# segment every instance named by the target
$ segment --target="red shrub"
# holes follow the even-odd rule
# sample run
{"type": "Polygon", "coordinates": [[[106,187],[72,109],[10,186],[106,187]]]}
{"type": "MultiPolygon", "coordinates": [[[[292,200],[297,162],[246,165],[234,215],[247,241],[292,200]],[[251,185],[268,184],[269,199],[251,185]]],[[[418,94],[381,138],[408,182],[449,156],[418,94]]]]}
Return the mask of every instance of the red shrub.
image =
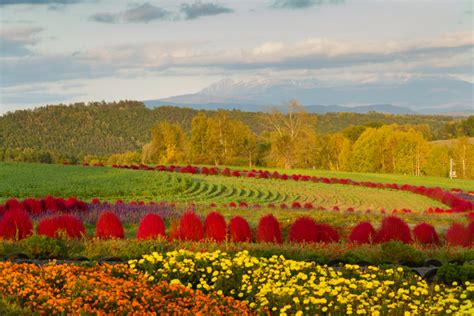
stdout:
{"type": "Polygon", "coordinates": [[[17,199],[13,198],[9,199],[8,199],[5,204],[5,209],[8,210],[19,210],[23,209],[22,205],[17,199]]]}
{"type": "Polygon", "coordinates": [[[96,237],[105,239],[114,238],[124,238],[124,230],[120,220],[114,213],[110,211],[105,211],[107,212],[102,213],[98,220],[96,224],[96,237]]]}
{"type": "Polygon", "coordinates": [[[257,233],[256,237],[258,242],[265,242],[282,243],[282,236],[279,223],[273,215],[269,214],[270,215],[263,216],[260,220],[257,229],[257,233]]]}
{"type": "Polygon", "coordinates": [[[239,203],[239,207],[242,208],[247,208],[248,207],[248,203],[244,202],[246,201],[242,201],[240,202],[239,203]]]}
{"type": "Polygon", "coordinates": [[[392,240],[396,240],[401,241],[405,243],[410,243],[412,239],[411,238],[410,228],[403,220],[398,217],[394,216],[384,217],[381,227],[376,235],[375,241],[379,243],[383,243],[392,240]]]}
{"type": "Polygon", "coordinates": [[[353,228],[350,235],[349,236],[349,240],[354,243],[359,244],[373,243],[372,242],[376,234],[376,232],[372,225],[368,222],[361,222],[353,228]]]}
{"type": "Polygon", "coordinates": [[[470,244],[472,247],[474,244],[474,222],[470,222],[468,225],[467,230],[468,228],[468,232],[470,244]]]}
{"type": "Polygon", "coordinates": [[[453,223],[449,228],[447,232],[445,237],[446,243],[452,246],[469,246],[470,241],[469,240],[469,234],[468,230],[464,225],[457,223],[453,223]]]}
{"type": "Polygon", "coordinates": [[[205,229],[205,235],[207,239],[213,240],[219,242],[226,240],[226,229],[227,231],[226,223],[224,217],[220,213],[216,212],[212,212],[207,215],[204,223],[205,229]]]}
{"type": "Polygon", "coordinates": [[[326,224],[318,224],[318,232],[317,241],[320,242],[324,242],[328,243],[329,242],[338,242],[339,240],[339,235],[337,231],[331,226],[326,224]]]}
{"type": "Polygon", "coordinates": [[[179,228],[179,233],[180,239],[185,240],[199,241],[199,240],[203,239],[204,233],[203,226],[199,217],[192,211],[188,211],[184,213],[180,219],[179,228]]]}
{"type": "Polygon", "coordinates": [[[306,202],[303,207],[306,209],[312,209],[313,207],[312,203],[306,202]]]}
{"type": "Polygon", "coordinates": [[[55,217],[44,219],[39,222],[37,229],[38,234],[48,236],[52,238],[59,238],[62,230],[68,237],[73,238],[80,238],[87,233],[82,222],[77,218],[71,215],[61,215],[55,217]]]}
{"type": "Polygon", "coordinates": [[[235,177],[239,177],[240,176],[240,172],[236,170],[232,172],[232,176],[235,177]]]}
{"type": "Polygon", "coordinates": [[[294,201],[291,206],[291,208],[296,209],[301,209],[302,206],[301,205],[298,201],[294,201]]]}
{"type": "Polygon", "coordinates": [[[1,204],[0,205],[0,219],[1,217],[5,211],[5,207],[1,204]]]}
{"type": "Polygon", "coordinates": [[[292,242],[318,242],[318,226],[316,222],[312,218],[308,217],[300,217],[294,222],[290,228],[289,235],[289,240],[292,242]]]}
{"type": "Polygon", "coordinates": [[[49,195],[45,198],[44,203],[45,209],[51,211],[56,212],[61,210],[61,206],[58,202],[56,198],[50,195],[49,195]]]}
{"type": "Polygon", "coordinates": [[[38,215],[42,213],[43,211],[43,209],[41,201],[32,198],[28,198],[23,201],[23,203],[24,209],[30,213],[31,214],[38,215]]]}
{"type": "Polygon", "coordinates": [[[232,217],[229,223],[229,231],[230,239],[234,242],[251,242],[252,240],[252,235],[250,227],[248,223],[244,218],[240,216],[232,217]]]}
{"type": "Polygon", "coordinates": [[[235,202],[231,202],[227,205],[232,208],[238,207],[237,206],[237,204],[235,202]]]}
{"type": "Polygon", "coordinates": [[[27,237],[32,234],[32,223],[30,218],[27,212],[23,210],[17,209],[13,209],[6,211],[0,221],[0,236],[4,239],[12,239],[19,240],[27,237]]]}
{"type": "Polygon", "coordinates": [[[422,223],[417,225],[416,225],[413,230],[413,234],[414,240],[420,243],[425,244],[434,244],[438,245],[439,243],[439,238],[437,233],[435,229],[432,225],[426,223],[422,223]]]}
{"type": "Polygon", "coordinates": [[[280,204],[280,208],[283,209],[287,209],[288,207],[285,203],[281,203],[283,204],[280,204]]]}
{"type": "Polygon", "coordinates": [[[160,236],[166,237],[165,230],[165,226],[163,220],[160,215],[150,213],[144,216],[141,220],[137,232],[137,236],[136,234],[137,239],[154,239],[160,236]]]}

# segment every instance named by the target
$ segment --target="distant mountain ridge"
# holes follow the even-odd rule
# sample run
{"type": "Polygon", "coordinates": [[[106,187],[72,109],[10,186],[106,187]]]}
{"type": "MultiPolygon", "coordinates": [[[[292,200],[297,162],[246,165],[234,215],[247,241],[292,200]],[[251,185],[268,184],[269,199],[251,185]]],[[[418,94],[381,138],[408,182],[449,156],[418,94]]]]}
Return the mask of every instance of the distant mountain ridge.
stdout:
{"type": "Polygon", "coordinates": [[[154,100],[144,100],[145,105],[149,107],[168,105],[210,110],[223,109],[235,109],[243,111],[257,112],[266,111],[272,104],[283,109],[286,102],[296,97],[311,113],[347,112],[360,113],[377,112],[395,114],[443,114],[470,115],[474,114],[473,97],[472,93],[474,85],[463,80],[430,78],[409,80],[400,84],[385,85],[370,83],[335,88],[325,86],[316,80],[285,80],[265,79],[245,81],[237,81],[230,79],[224,79],[208,86],[195,94],[189,94],[154,100]],[[397,104],[412,104],[417,106],[406,106],[391,104],[392,100],[397,104]],[[348,104],[365,104],[352,107],[348,104]]]}

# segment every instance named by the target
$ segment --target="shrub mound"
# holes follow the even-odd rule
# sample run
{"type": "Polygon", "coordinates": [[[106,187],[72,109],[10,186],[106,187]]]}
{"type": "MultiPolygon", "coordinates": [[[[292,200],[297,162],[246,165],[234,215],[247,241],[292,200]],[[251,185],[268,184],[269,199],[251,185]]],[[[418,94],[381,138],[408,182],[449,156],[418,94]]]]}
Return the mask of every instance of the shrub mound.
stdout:
{"type": "Polygon", "coordinates": [[[85,228],[83,224],[77,217],[70,215],[62,215],[43,219],[39,222],[37,229],[37,234],[47,236],[53,238],[57,238],[61,236],[61,232],[66,234],[70,238],[80,238],[86,234],[85,228]]]}
{"type": "Polygon", "coordinates": [[[12,208],[4,213],[4,214],[0,221],[0,236],[4,239],[9,239],[20,240],[32,234],[33,228],[32,223],[30,217],[26,211],[20,209],[12,208]]]}
{"type": "Polygon", "coordinates": [[[446,233],[445,239],[446,243],[452,246],[462,246],[464,247],[469,246],[470,243],[469,238],[469,234],[468,230],[464,225],[457,223],[453,223],[448,229],[446,233]]]}
{"type": "Polygon", "coordinates": [[[202,223],[200,218],[192,211],[187,211],[181,216],[179,224],[179,238],[183,240],[200,241],[204,236],[204,232],[202,223]]]}
{"type": "Polygon", "coordinates": [[[379,230],[376,235],[375,241],[379,243],[384,243],[392,240],[396,240],[401,241],[405,243],[409,243],[412,241],[410,229],[408,225],[401,218],[394,216],[388,216],[383,219],[382,224],[379,230]]]}
{"type": "Polygon", "coordinates": [[[205,235],[207,239],[212,240],[219,242],[225,241],[226,237],[226,231],[227,229],[225,220],[223,216],[219,213],[214,211],[208,214],[205,220],[204,227],[205,225],[205,235]]]}
{"type": "Polygon", "coordinates": [[[426,223],[423,223],[416,225],[413,230],[413,234],[414,240],[422,244],[432,244],[439,245],[439,237],[435,229],[432,225],[426,223]]]}
{"type": "Polygon", "coordinates": [[[118,238],[124,238],[124,230],[121,222],[117,215],[110,211],[105,211],[107,212],[102,213],[98,220],[96,224],[96,236],[103,239],[118,238]]]}
{"type": "Polygon", "coordinates": [[[270,215],[263,216],[260,220],[258,225],[257,230],[256,238],[258,242],[277,243],[282,243],[282,236],[280,226],[276,219],[273,215],[269,214],[270,215]]]}
{"type": "Polygon", "coordinates": [[[230,239],[234,242],[251,242],[252,240],[252,233],[250,227],[248,223],[243,217],[239,216],[232,217],[229,223],[229,231],[230,239]]]}
{"type": "Polygon", "coordinates": [[[312,218],[308,217],[300,217],[294,222],[290,228],[289,235],[289,240],[292,242],[299,242],[297,243],[306,242],[310,243],[318,241],[318,225],[312,218]]]}
{"type": "Polygon", "coordinates": [[[165,226],[163,220],[160,215],[155,214],[151,213],[146,215],[141,219],[137,232],[137,239],[154,239],[161,236],[164,237],[166,236],[165,231],[165,226]]]}
{"type": "Polygon", "coordinates": [[[367,222],[362,222],[358,224],[352,229],[352,230],[349,236],[349,240],[354,243],[359,244],[368,244],[373,242],[376,234],[376,232],[374,228],[371,223],[367,222]]]}

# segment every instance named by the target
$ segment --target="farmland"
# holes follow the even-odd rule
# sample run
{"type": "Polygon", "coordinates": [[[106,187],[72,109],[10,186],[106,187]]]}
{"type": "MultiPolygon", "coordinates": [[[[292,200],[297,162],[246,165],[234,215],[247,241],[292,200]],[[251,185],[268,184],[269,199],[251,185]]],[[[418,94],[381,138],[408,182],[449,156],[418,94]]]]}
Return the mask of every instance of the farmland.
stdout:
{"type": "Polygon", "coordinates": [[[73,308],[87,313],[120,311],[126,314],[138,310],[168,313],[172,305],[185,314],[198,310],[205,314],[292,314],[409,313],[449,311],[453,313],[471,313],[474,289],[468,281],[474,278],[472,244],[473,240],[472,203],[465,199],[474,188],[471,181],[424,178],[295,170],[287,175],[284,170],[252,171],[225,168],[157,166],[85,166],[2,163],[0,169],[0,252],[7,262],[1,262],[3,297],[0,307],[16,314],[65,313],[73,308]],[[127,286],[145,299],[125,305],[127,286]],[[47,273],[64,276],[52,286],[47,273]],[[44,298],[59,293],[66,295],[47,304],[44,298]],[[89,292],[94,295],[78,294],[73,287],[89,292]],[[95,283],[98,276],[111,284],[95,283]],[[437,182],[442,189],[428,188],[437,182]],[[56,263],[50,259],[64,260],[65,264],[56,263]],[[21,275],[37,275],[28,280],[21,275]],[[406,295],[412,291],[419,299],[406,295]],[[30,262],[41,263],[37,268],[30,262]],[[306,293],[320,293],[311,297],[306,293]]]}

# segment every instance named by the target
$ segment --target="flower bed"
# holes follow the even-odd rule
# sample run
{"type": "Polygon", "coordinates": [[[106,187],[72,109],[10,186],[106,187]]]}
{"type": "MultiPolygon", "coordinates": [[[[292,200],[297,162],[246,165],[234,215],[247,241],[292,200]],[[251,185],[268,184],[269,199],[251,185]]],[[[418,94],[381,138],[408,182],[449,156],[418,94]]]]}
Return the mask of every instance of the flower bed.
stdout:
{"type": "Polygon", "coordinates": [[[254,314],[244,302],[214,293],[204,294],[200,291],[191,290],[173,282],[169,283],[163,280],[158,282],[150,282],[151,277],[131,270],[125,265],[96,265],[92,266],[62,265],[52,263],[45,266],[39,266],[32,264],[14,264],[6,262],[0,262],[0,295],[3,299],[41,315],[68,314],[78,315],[107,314],[125,315],[130,314],[139,315],[154,313],[160,315],[166,314],[193,315],[199,314],[218,315],[238,314],[245,315],[254,314]]]}
{"type": "Polygon", "coordinates": [[[474,314],[474,286],[467,282],[460,284],[454,283],[450,286],[428,284],[416,275],[401,268],[382,269],[377,267],[362,268],[356,265],[345,265],[340,271],[310,262],[288,260],[281,256],[273,256],[269,258],[259,258],[250,256],[246,251],[240,252],[233,256],[219,251],[203,253],[180,250],[163,254],[155,253],[144,255],[142,259],[129,261],[131,269],[148,273],[157,281],[166,280],[208,293],[214,292],[239,299],[256,309],[268,308],[272,313],[287,314],[318,314],[325,313],[348,314],[399,314],[403,312],[417,314],[451,313],[474,314]]]}

